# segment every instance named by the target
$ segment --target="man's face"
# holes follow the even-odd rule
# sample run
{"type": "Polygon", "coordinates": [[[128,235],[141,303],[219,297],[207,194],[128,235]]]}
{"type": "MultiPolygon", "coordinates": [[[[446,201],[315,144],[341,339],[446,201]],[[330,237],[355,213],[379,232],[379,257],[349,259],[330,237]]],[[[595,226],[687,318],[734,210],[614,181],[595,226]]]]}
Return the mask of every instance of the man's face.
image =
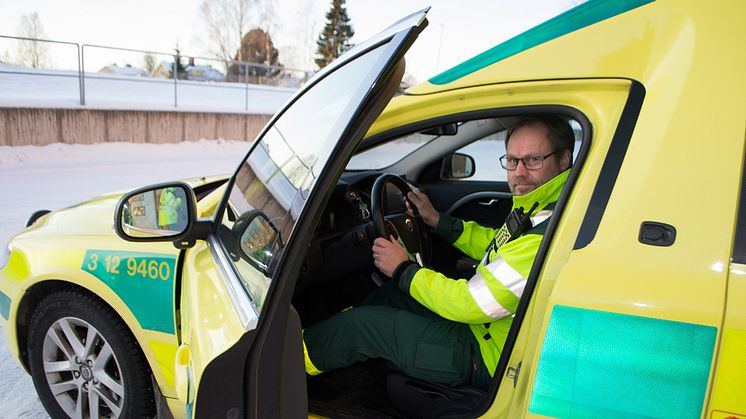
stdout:
{"type": "MultiPolygon", "coordinates": [[[[513,195],[525,195],[550,180],[569,167],[570,161],[569,151],[561,151],[544,159],[542,168],[530,170],[526,168],[523,162],[520,160],[516,169],[507,171],[509,187],[513,195]]],[[[522,127],[512,133],[507,146],[507,156],[514,158],[523,158],[531,156],[545,156],[553,151],[548,136],[548,130],[542,124],[535,124],[522,127]]]]}

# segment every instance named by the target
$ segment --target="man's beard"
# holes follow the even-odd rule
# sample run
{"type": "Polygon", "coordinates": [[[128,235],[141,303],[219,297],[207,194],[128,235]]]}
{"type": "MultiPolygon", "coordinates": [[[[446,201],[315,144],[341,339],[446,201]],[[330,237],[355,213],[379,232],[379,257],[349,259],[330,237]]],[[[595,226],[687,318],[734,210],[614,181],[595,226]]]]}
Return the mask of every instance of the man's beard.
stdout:
{"type": "Polygon", "coordinates": [[[532,191],[539,186],[536,181],[525,177],[514,177],[509,183],[509,187],[512,193],[515,194],[522,195],[532,191]],[[515,189],[520,186],[524,187],[519,192],[515,189]],[[526,190],[526,186],[532,187],[528,190],[526,190]]]}

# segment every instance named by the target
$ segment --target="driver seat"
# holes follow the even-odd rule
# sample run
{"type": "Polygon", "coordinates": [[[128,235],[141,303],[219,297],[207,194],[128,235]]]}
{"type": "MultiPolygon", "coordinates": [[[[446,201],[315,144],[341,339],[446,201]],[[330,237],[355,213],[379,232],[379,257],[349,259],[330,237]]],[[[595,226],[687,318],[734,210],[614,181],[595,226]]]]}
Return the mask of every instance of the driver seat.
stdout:
{"type": "Polygon", "coordinates": [[[386,389],[392,406],[414,418],[454,418],[473,417],[476,410],[484,403],[486,392],[469,385],[450,386],[418,379],[410,377],[398,371],[388,371],[386,389]]]}

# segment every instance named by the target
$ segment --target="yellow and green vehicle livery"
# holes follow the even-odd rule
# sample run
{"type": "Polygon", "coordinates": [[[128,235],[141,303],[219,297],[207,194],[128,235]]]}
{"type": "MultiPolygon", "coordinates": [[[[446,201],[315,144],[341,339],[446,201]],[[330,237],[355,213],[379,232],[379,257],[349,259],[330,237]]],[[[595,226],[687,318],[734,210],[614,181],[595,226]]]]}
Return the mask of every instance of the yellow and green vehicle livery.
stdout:
{"type": "MultiPolygon", "coordinates": [[[[5,321],[3,327],[11,354],[22,360],[23,367],[29,369],[27,346],[23,343],[30,338],[28,334],[32,315],[43,305],[56,302],[49,296],[70,295],[89,295],[110,307],[127,327],[129,335],[135,339],[138,350],[150,366],[150,373],[165,396],[174,396],[173,360],[178,344],[177,325],[179,285],[177,277],[179,250],[169,243],[139,244],[135,246],[112,235],[112,210],[122,193],[112,193],[75,206],[52,212],[30,221],[31,225],[21,234],[14,238],[8,250],[10,254],[2,271],[3,280],[0,289],[0,314],[5,321]]],[[[187,181],[190,187],[204,195],[223,184],[227,176],[191,179],[187,181]]],[[[87,338],[80,326],[73,323],[61,323],[56,331],[61,334],[72,333],[68,339],[71,343],[77,337],[82,345],[87,338]]],[[[109,395],[111,403],[117,404],[119,387],[112,383],[109,395]]],[[[206,198],[200,205],[207,211],[213,211],[215,203],[213,198],[206,198]]],[[[56,383],[68,382],[63,375],[56,383]]]]}
{"type": "MultiPolygon", "coordinates": [[[[113,194],[43,216],[12,239],[0,277],[0,316],[10,351],[33,376],[43,403],[53,416],[276,417],[671,417],[746,418],[746,221],[745,184],[746,80],[743,76],[746,3],[734,0],[709,3],[691,0],[590,0],[391,99],[404,72],[403,54],[427,24],[424,11],[408,16],[319,72],[265,127],[232,177],[155,185],[125,194],[113,194]],[[489,390],[446,386],[410,379],[374,360],[346,372],[305,376],[301,329],[354,304],[382,280],[371,263],[370,245],[378,224],[402,233],[416,221],[400,209],[397,193],[370,193],[377,176],[391,172],[426,190],[439,211],[497,229],[512,205],[504,177],[492,173],[506,131],[520,118],[540,114],[562,117],[575,129],[577,156],[545,230],[507,331],[489,390]],[[384,218],[374,224],[371,213],[384,218]]],[[[452,277],[468,278],[471,260],[434,236],[418,232],[425,264],[452,277]]]]}

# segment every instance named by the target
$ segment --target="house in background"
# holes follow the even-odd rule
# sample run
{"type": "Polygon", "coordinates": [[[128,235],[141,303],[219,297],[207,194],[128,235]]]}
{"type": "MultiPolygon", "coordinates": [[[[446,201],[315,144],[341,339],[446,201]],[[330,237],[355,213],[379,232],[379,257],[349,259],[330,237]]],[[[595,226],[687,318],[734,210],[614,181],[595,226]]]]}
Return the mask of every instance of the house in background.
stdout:
{"type": "Polygon", "coordinates": [[[148,73],[144,70],[140,68],[131,66],[129,63],[124,66],[120,66],[114,63],[103,67],[97,73],[125,76],[142,76],[147,77],[148,73]]]}
{"type": "MultiPolygon", "coordinates": [[[[225,76],[221,72],[213,68],[209,65],[195,65],[193,57],[189,59],[189,64],[183,67],[179,72],[179,79],[185,80],[202,81],[225,81],[225,76]]],[[[158,65],[150,74],[151,77],[172,79],[174,62],[165,62],[161,61],[158,65]]]]}
{"type": "Polygon", "coordinates": [[[172,71],[173,63],[165,62],[161,61],[153,70],[150,74],[151,77],[156,78],[161,78],[172,79],[172,71]]]}

